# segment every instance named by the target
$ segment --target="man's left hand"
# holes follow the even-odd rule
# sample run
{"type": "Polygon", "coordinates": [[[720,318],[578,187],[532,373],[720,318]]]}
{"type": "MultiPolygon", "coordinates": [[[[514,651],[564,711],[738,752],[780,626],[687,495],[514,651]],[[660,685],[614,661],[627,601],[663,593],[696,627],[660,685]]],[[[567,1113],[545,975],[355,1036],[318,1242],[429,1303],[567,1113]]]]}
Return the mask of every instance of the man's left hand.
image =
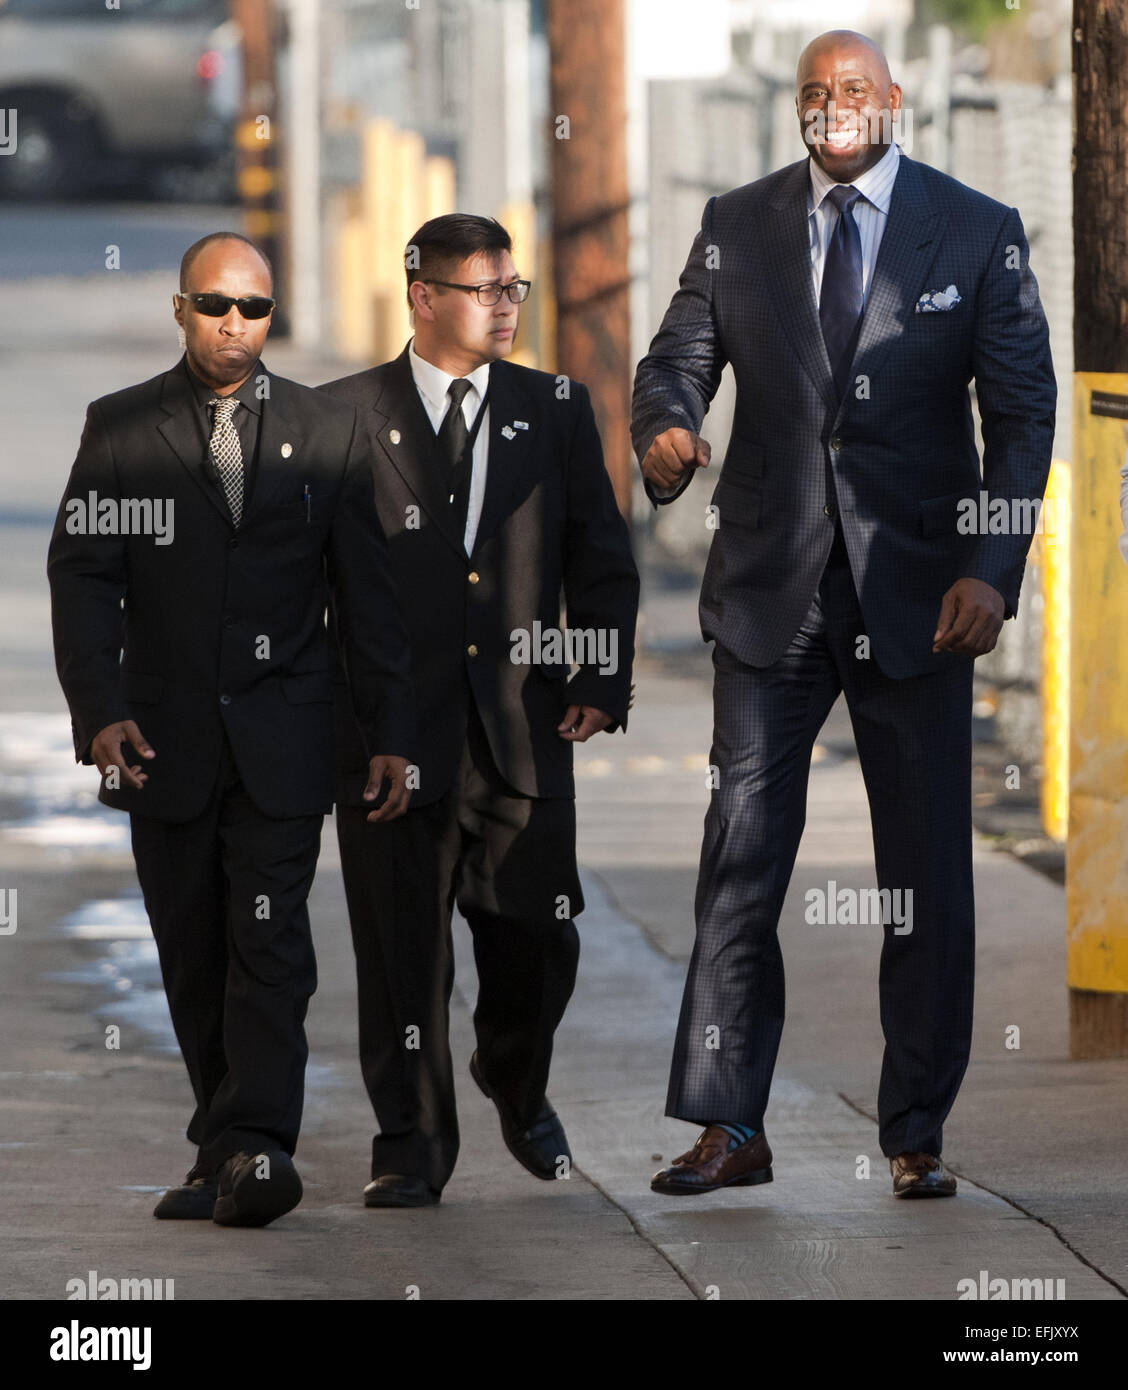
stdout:
{"type": "Polygon", "coordinates": [[[933,652],[947,651],[977,657],[992,651],[1004,621],[1005,603],[1002,595],[985,581],[962,577],[943,596],[937,629],[934,635],[933,652]]]}
{"type": "Polygon", "coordinates": [[[592,707],[571,705],[567,709],[561,723],[558,727],[558,732],[565,740],[575,742],[584,742],[595,733],[609,727],[614,721],[612,716],[592,707]]]}

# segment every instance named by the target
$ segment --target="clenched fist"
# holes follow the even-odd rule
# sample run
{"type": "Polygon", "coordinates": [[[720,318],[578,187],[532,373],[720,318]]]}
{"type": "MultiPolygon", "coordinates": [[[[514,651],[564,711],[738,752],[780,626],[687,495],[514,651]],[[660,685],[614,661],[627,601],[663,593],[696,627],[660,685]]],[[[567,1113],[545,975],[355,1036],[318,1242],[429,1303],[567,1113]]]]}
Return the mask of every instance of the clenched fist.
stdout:
{"type": "Polygon", "coordinates": [[[679,485],[688,471],[695,467],[707,467],[711,457],[711,446],[697,434],[682,428],[674,427],[659,434],[654,440],[641,463],[644,476],[657,490],[668,491],[679,485]]]}

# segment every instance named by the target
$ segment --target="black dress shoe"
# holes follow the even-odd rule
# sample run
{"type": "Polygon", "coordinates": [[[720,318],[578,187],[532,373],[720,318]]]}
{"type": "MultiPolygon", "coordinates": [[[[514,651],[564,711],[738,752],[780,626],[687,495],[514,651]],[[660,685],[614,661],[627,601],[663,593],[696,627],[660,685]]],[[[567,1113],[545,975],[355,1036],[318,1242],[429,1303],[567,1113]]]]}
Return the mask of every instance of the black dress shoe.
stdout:
{"type": "Polygon", "coordinates": [[[386,1207],[419,1207],[437,1205],[440,1200],[440,1194],[436,1192],[422,1179],[411,1175],[383,1174],[373,1179],[364,1189],[364,1205],[369,1208],[386,1207]]]}
{"type": "Polygon", "coordinates": [[[194,1167],[187,1175],[182,1186],[171,1188],[165,1192],[154,1209],[154,1216],[158,1219],[181,1220],[212,1220],[217,1194],[218,1181],[214,1174],[200,1172],[194,1167]]]}
{"type": "Polygon", "coordinates": [[[219,1224],[230,1226],[260,1227],[293,1209],[301,1200],[303,1190],[301,1181],[291,1158],[282,1150],[268,1150],[253,1155],[243,1151],[237,1153],[224,1162],[219,1171],[218,1189],[213,1218],[219,1224]]]}
{"type": "Polygon", "coordinates": [[[546,1099],[532,1125],[525,1127],[513,1117],[505,1103],[487,1084],[479,1068],[477,1051],[470,1060],[470,1073],[483,1093],[492,1100],[498,1110],[504,1143],[511,1153],[526,1170],[542,1180],[553,1180],[566,1174],[571,1167],[572,1155],[560,1120],[546,1099]],[[567,1160],[562,1172],[561,1159],[567,1160]]]}

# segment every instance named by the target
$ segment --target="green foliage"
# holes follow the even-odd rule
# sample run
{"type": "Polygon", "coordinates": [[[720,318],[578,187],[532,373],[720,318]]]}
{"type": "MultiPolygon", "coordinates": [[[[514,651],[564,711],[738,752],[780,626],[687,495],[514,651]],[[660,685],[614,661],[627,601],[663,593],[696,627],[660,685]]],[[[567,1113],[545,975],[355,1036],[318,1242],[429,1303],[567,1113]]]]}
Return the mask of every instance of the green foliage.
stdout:
{"type": "MultiPolygon", "coordinates": [[[[1021,12],[1016,9],[1007,9],[1006,0],[916,0],[916,19],[918,24],[945,23],[962,35],[977,40],[982,40],[992,25],[1005,22],[1009,19],[1018,17],[1021,12]]],[[[1027,4],[1034,6],[1038,0],[1027,0],[1027,4]]]]}

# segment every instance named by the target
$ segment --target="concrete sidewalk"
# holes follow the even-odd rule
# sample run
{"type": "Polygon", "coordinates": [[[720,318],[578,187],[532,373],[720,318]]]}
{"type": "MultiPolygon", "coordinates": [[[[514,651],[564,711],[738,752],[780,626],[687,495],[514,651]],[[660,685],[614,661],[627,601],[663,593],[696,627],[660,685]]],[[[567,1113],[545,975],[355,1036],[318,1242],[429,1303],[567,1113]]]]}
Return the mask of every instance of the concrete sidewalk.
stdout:
{"type": "MultiPolygon", "coordinates": [[[[176,1300],[375,1299],[561,1299],[692,1299],[692,1291],[652,1244],[639,1238],[623,1210],[578,1173],[569,1182],[540,1183],[520,1169],[502,1146],[495,1113],[466,1076],[460,1090],[463,1145],[459,1167],[440,1207],[421,1211],[368,1211],[362,1206],[373,1120],[356,1061],[355,986],[340,877],[329,853],[311,902],[321,978],[309,1018],[310,1058],[303,1136],[296,1156],[306,1195],[296,1211],[262,1231],[228,1231],[209,1222],[159,1223],[150,1216],[158,1191],[181,1176],[192,1159],[182,1135],[192,1105],[186,1074],[172,1041],[152,953],[129,929],[138,916],[131,871],[113,848],[75,856],[67,873],[44,862],[56,852],[25,848],[20,864],[6,853],[2,881],[19,889],[19,931],[0,950],[4,1059],[0,1080],[0,1299],[63,1299],[69,1281],[89,1276],[161,1280],[166,1300],[171,1279],[176,1300]],[[120,1027],[120,1047],[107,1048],[107,1028],[120,1027]]],[[[451,1037],[461,1073],[473,1047],[467,1004],[457,999],[451,1037]]]]}
{"type": "MultiPolygon", "coordinates": [[[[586,891],[580,985],[558,1037],[552,1089],[577,1161],[569,1181],[542,1185],[519,1170],[501,1146],[492,1109],[466,1078],[459,1090],[464,1137],[459,1167],[438,1210],[369,1213],[360,1205],[371,1120],[356,1065],[353,968],[331,826],[312,904],[322,981],[310,1012],[311,1060],[306,1118],[298,1158],[307,1193],[299,1209],[262,1233],[153,1222],[154,1192],[188,1166],[181,1135],[190,1100],[142,927],[120,819],[96,812],[106,843],[40,843],[11,828],[0,834],[5,884],[20,887],[20,928],[1,948],[5,1056],[0,1219],[0,1297],[50,1299],[87,1274],[175,1279],[176,1298],[403,1298],[414,1285],[423,1297],[500,1299],[847,1298],[954,1300],[960,1278],[1064,1278],[1067,1299],[1119,1299],[1128,1278],[1121,1210],[1126,1174],[1117,1136],[1125,1123],[1124,1065],[1066,1062],[1060,889],[1004,855],[977,855],[981,931],[979,1008],[974,1061],[947,1131],[946,1155],[962,1180],[953,1202],[896,1203],[871,1119],[881,1045],[876,1013],[877,932],[871,928],[808,928],[800,911],[804,884],[873,881],[866,812],[857,763],[834,749],[843,730],[836,710],[812,771],[809,825],[783,921],[791,1010],[766,1127],[776,1155],[774,1184],[684,1201],[650,1194],[649,1173],[689,1144],[693,1130],[663,1117],[666,1072],[687,954],[709,724],[708,686],[696,676],[671,677],[644,661],[630,734],[580,749],[581,850],[586,891]],[[1020,1025],[1021,1049],[1005,1049],[1005,1027],[1020,1025]],[[106,1027],[122,1027],[120,1050],[105,1048],[106,1027]]],[[[472,1047],[473,964],[467,931],[460,927],[452,1044],[461,1074],[472,1047]]]]}

